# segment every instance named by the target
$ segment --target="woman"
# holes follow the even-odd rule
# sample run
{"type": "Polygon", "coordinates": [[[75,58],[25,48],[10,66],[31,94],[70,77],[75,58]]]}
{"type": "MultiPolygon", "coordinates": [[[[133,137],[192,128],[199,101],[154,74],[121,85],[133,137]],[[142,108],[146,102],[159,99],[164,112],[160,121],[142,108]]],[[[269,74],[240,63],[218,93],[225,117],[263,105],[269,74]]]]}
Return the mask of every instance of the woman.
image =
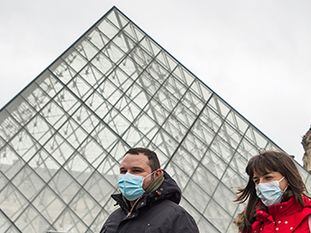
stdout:
{"type": "Polygon", "coordinates": [[[236,201],[242,203],[248,200],[246,208],[236,219],[235,222],[238,226],[241,233],[271,233],[276,232],[285,233],[290,232],[303,233],[307,233],[311,232],[309,228],[309,219],[311,222],[311,199],[304,194],[306,188],[298,171],[291,157],[282,152],[270,151],[265,152],[255,156],[250,159],[246,168],[246,172],[249,177],[248,183],[244,189],[239,189],[236,201]]]}

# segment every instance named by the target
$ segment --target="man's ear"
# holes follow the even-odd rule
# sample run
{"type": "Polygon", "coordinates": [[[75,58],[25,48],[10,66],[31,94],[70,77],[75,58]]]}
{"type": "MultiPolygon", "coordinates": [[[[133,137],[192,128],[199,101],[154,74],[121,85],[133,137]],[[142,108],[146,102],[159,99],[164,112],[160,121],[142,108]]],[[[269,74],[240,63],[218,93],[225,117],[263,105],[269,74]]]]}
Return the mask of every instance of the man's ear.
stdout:
{"type": "Polygon", "coordinates": [[[164,173],[163,169],[159,168],[158,171],[157,169],[155,173],[156,177],[158,177],[164,174],[164,173]]]}

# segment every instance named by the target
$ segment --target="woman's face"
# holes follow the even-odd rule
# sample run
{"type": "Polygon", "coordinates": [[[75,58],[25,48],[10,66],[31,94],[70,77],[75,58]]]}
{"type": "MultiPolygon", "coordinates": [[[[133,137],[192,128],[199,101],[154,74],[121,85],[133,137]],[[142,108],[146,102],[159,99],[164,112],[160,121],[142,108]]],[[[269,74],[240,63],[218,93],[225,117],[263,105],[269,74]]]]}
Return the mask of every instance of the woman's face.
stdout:
{"type": "Polygon", "coordinates": [[[253,183],[254,181],[255,185],[258,185],[260,183],[265,183],[273,181],[280,181],[279,184],[280,189],[283,191],[288,187],[288,180],[287,182],[286,178],[282,179],[284,177],[281,173],[277,172],[270,172],[261,176],[259,175],[254,171],[253,179],[253,183]]]}

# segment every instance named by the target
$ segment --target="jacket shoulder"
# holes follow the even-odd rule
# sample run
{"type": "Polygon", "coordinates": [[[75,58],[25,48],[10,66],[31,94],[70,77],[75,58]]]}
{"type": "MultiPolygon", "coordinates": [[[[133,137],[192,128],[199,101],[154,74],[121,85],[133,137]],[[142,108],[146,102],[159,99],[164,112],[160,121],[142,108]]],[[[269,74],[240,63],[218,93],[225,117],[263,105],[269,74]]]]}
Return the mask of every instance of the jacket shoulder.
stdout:
{"type": "Polygon", "coordinates": [[[121,208],[117,208],[119,209],[114,210],[108,217],[104,223],[102,228],[100,232],[101,233],[105,232],[106,229],[117,229],[117,227],[122,220],[126,216],[124,212],[121,208]]]}
{"type": "Polygon", "coordinates": [[[174,202],[169,200],[164,200],[159,207],[165,211],[165,213],[162,217],[167,216],[167,218],[171,220],[172,228],[173,231],[171,233],[179,232],[188,233],[199,233],[199,231],[195,221],[191,215],[181,206],[174,202]]]}
{"type": "Polygon", "coordinates": [[[159,203],[158,204],[159,208],[161,208],[165,211],[169,211],[167,212],[173,211],[175,216],[176,215],[178,215],[176,214],[181,213],[187,212],[186,211],[183,207],[176,203],[170,200],[164,200],[159,203]]]}
{"type": "Polygon", "coordinates": [[[302,198],[306,207],[310,207],[311,209],[311,197],[304,195],[303,194],[302,198]]]}

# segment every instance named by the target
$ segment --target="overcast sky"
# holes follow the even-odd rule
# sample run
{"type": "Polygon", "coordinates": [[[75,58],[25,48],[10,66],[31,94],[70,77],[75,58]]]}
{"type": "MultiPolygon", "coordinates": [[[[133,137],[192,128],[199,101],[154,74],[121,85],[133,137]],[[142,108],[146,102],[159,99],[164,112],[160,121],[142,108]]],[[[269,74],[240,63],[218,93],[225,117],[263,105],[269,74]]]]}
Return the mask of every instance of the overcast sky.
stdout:
{"type": "Polygon", "coordinates": [[[303,152],[301,138],[309,128],[311,123],[311,105],[310,101],[311,71],[311,0],[197,0],[193,1],[179,0],[53,0],[0,0],[0,108],[4,106],[91,26],[114,5],[122,11],[177,59],[266,135],[287,152],[296,156],[296,160],[301,163],[303,152]]]}

